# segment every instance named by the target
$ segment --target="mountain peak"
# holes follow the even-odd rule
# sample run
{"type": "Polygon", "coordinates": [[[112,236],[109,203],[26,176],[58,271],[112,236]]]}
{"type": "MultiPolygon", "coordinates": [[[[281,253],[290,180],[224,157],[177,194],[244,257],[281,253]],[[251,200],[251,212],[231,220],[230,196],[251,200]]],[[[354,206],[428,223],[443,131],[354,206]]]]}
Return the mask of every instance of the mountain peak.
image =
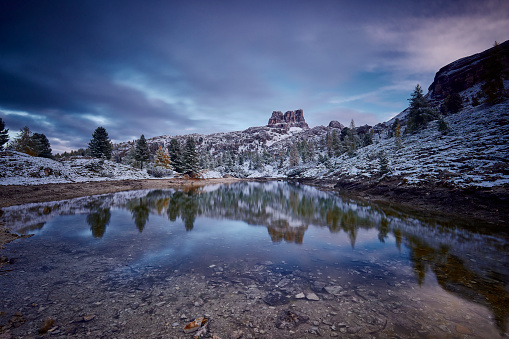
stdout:
{"type": "Polygon", "coordinates": [[[294,111],[288,111],[284,114],[280,111],[273,111],[271,117],[268,122],[268,127],[271,127],[288,129],[292,127],[299,127],[305,129],[309,129],[309,127],[305,120],[302,108],[294,111]]]}

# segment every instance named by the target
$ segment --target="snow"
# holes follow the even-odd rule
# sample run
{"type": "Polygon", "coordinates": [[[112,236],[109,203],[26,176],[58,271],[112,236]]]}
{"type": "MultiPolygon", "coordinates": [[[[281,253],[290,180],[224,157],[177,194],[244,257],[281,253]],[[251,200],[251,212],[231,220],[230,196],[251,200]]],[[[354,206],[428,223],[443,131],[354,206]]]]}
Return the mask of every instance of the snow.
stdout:
{"type": "Polygon", "coordinates": [[[417,184],[425,182],[439,182],[455,187],[484,187],[509,186],[509,169],[506,163],[509,155],[509,100],[505,102],[491,107],[481,106],[468,108],[458,113],[445,117],[445,121],[451,129],[450,133],[443,135],[438,131],[437,121],[430,122],[426,129],[417,134],[402,136],[402,148],[396,147],[395,138],[382,139],[377,143],[357,150],[356,156],[351,157],[346,154],[336,158],[332,158],[333,170],[329,171],[325,167],[308,169],[301,176],[320,178],[333,178],[346,177],[352,180],[364,180],[379,174],[379,161],[377,155],[382,151],[388,156],[390,173],[386,176],[403,176],[405,181],[410,184],[417,184]]]}
{"type": "Polygon", "coordinates": [[[200,172],[201,177],[205,179],[222,178],[223,176],[219,171],[211,170],[205,170],[200,172]]]}
{"type": "Polygon", "coordinates": [[[0,185],[35,185],[55,183],[63,183],[118,180],[125,180],[129,179],[133,180],[153,178],[144,170],[141,170],[106,160],[78,157],[63,161],[58,161],[45,158],[33,157],[24,153],[14,152],[10,152],[0,154],[0,185]]]}

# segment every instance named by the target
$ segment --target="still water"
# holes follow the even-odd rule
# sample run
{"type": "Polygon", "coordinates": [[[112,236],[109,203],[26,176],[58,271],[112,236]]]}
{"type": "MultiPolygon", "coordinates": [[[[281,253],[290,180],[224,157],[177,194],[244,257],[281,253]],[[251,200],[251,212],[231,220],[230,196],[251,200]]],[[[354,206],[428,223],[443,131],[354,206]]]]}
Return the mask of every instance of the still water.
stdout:
{"type": "Polygon", "coordinates": [[[507,233],[494,232],[475,223],[416,215],[406,211],[347,199],[310,187],[279,182],[208,186],[185,190],[134,191],[55,202],[5,208],[0,213],[2,223],[18,233],[35,235],[8,245],[1,253],[10,262],[0,269],[0,333],[9,333],[14,337],[37,336],[99,338],[188,338],[197,333],[184,334],[184,325],[204,315],[208,321],[201,333],[204,337],[235,338],[312,338],[317,336],[359,338],[494,338],[507,336],[507,323],[509,316],[509,246],[507,233]]]}

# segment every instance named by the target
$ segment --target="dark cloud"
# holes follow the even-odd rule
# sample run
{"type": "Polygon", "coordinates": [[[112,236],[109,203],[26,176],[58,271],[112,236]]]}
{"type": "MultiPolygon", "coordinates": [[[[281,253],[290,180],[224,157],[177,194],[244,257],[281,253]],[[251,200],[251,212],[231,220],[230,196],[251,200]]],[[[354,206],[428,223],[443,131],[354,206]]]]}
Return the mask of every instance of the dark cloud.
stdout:
{"type": "Polygon", "coordinates": [[[346,125],[354,117],[357,124],[372,123],[377,118],[382,121],[403,106],[416,81],[428,86],[436,70],[445,63],[489,47],[496,40],[505,40],[509,7],[505,1],[428,1],[422,4],[397,1],[157,1],[8,1],[0,2],[0,111],[12,132],[27,124],[34,131],[45,133],[56,150],[85,147],[95,127],[103,125],[115,141],[129,140],[143,134],[148,137],[164,134],[205,133],[242,129],[266,124],[272,110],[304,109],[306,118],[313,125],[329,123],[320,119],[339,120],[346,125]]]}

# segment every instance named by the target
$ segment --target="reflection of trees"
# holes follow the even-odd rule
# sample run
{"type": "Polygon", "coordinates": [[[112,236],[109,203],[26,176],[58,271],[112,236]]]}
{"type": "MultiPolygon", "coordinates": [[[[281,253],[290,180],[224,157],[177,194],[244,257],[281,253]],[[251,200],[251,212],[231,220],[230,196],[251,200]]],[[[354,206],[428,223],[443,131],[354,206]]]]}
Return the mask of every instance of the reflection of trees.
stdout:
{"type": "Polygon", "coordinates": [[[198,205],[199,207],[198,196],[194,190],[190,190],[186,192],[178,191],[171,195],[167,209],[167,214],[170,221],[176,221],[177,217],[180,217],[184,223],[185,227],[187,231],[191,231],[193,229],[195,220],[198,213],[198,205]]]}
{"type": "Polygon", "coordinates": [[[97,208],[88,214],[86,220],[90,227],[93,237],[98,238],[102,238],[105,232],[106,228],[110,221],[111,214],[109,208],[97,208]]]}
{"type": "Polygon", "coordinates": [[[267,226],[269,235],[270,235],[273,242],[280,242],[284,239],[286,242],[299,244],[303,243],[304,234],[308,227],[307,225],[299,226],[297,227],[289,225],[288,221],[284,220],[278,220],[267,226]]]}
{"type": "Polygon", "coordinates": [[[149,219],[149,208],[147,200],[144,198],[137,199],[133,199],[127,203],[127,207],[130,211],[134,220],[134,222],[140,233],[142,232],[146,224],[149,219]]]}
{"type": "Polygon", "coordinates": [[[496,324],[503,336],[507,328],[507,320],[509,316],[509,292],[506,288],[507,280],[507,275],[496,273],[490,269],[486,270],[474,270],[468,267],[465,261],[455,255],[450,254],[450,249],[445,246],[441,246],[436,249],[428,245],[420,239],[414,236],[407,237],[407,246],[411,249],[410,258],[414,266],[414,270],[419,284],[423,283],[427,271],[434,271],[438,282],[443,289],[467,300],[475,302],[486,306],[493,312],[496,324]]]}
{"type": "MultiPolygon", "coordinates": [[[[198,190],[180,191],[153,191],[144,198],[128,204],[130,211],[139,209],[143,212],[140,217],[133,217],[137,223],[138,218],[145,225],[149,211],[161,215],[165,209],[169,220],[176,221],[180,217],[187,230],[192,230],[197,216],[241,220],[251,225],[265,225],[273,242],[285,242],[302,243],[309,224],[326,227],[333,233],[345,232],[354,248],[360,229],[376,229],[378,233],[378,240],[383,243],[387,242],[391,234],[397,247],[401,252],[401,244],[405,244],[410,250],[410,260],[414,269],[416,281],[423,285],[427,272],[434,272],[442,288],[461,297],[487,306],[493,311],[498,327],[504,332],[509,314],[509,293],[505,288],[507,275],[494,273],[486,268],[490,264],[482,263],[463,262],[460,257],[468,252],[462,247],[473,233],[467,229],[462,229],[460,233],[455,233],[459,226],[435,221],[428,217],[422,220],[404,212],[393,209],[388,209],[337,198],[324,193],[310,193],[301,186],[284,184],[268,186],[248,183],[228,186],[222,186],[212,192],[198,190]],[[451,246],[456,244],[454,236],[462,243],[455,248],[449,248],[440,244],[448,242],[442,234],[452,237],[451,246]]],[[[495,248],[490,248],[489,253],[497,252],[495,248]]],[[[485,246],[493,246],[490,242],[485,246]]]]}

